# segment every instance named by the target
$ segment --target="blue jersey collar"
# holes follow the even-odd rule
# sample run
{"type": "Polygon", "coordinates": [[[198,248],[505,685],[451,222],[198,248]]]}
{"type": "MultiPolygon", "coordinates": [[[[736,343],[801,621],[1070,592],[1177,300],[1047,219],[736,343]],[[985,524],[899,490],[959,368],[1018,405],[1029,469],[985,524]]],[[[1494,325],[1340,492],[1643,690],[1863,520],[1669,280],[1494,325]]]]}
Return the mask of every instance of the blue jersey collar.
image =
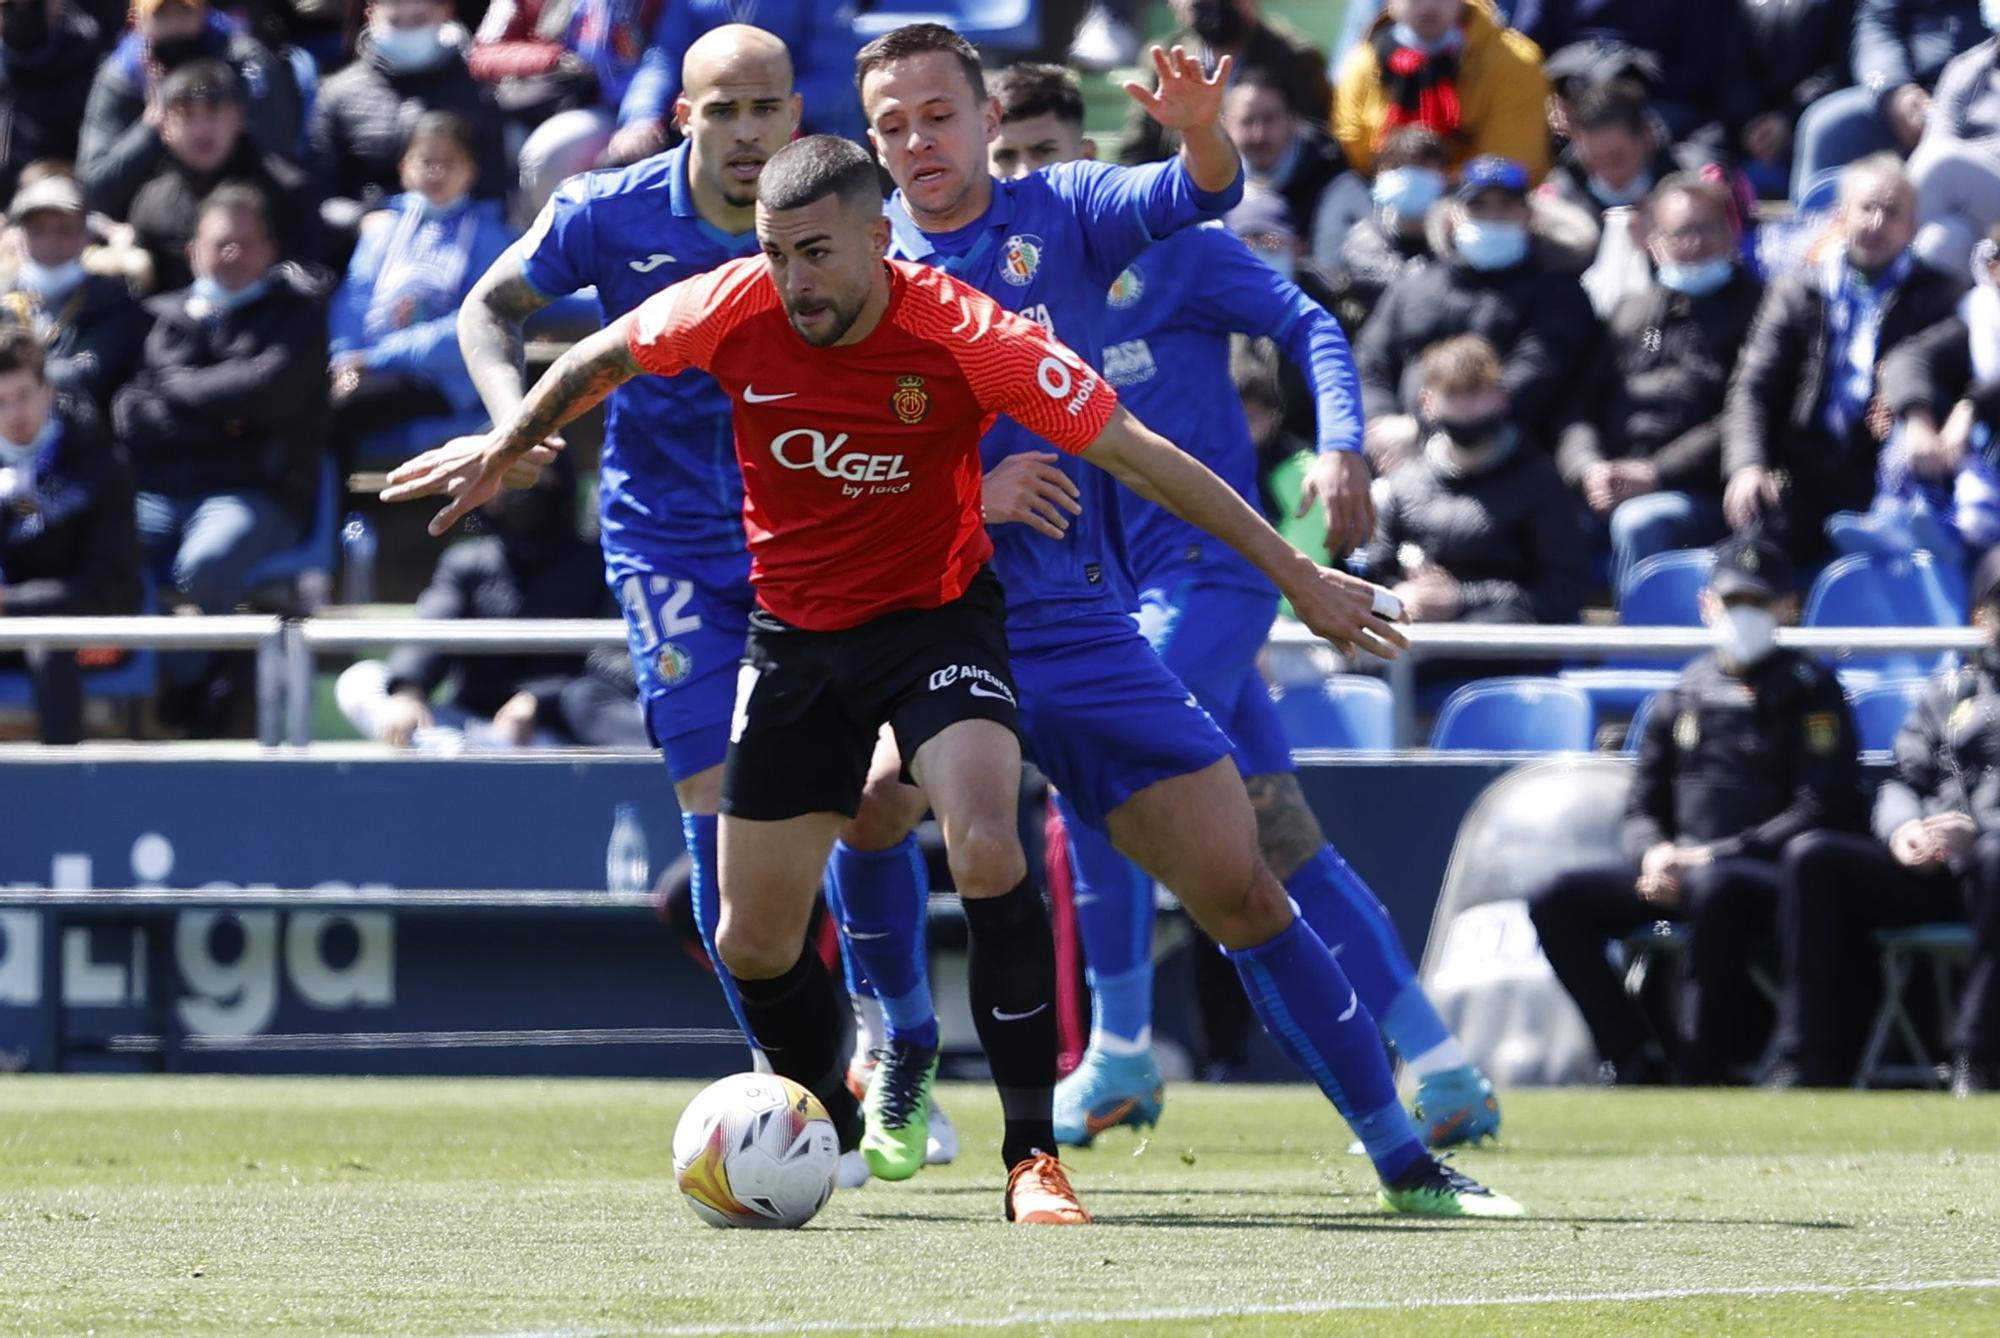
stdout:
{"type": "Polygon", "coordinates": [[[724,250],[739,250],[746,237],[754,236],[754,228],[741,234],[732,234],[715,225],[699,214],[690,184],[691,156],[689,142],[684,141],[668,152],[667,174],[670,208],[675,217],[693,220],[701,232],[724,250]]]}
{"type": "MultiPolygon", "coordinates": [[[[903,201],[903,192],[898,188],[885,204],[885,212],[891,223],[892,234],[902,254],[908,259],[921,262],[929,260],[938,254],[928,235],[911,218],[903,201]]],[[[959,232],[975,229],[999,230],[1012,223],[1015,212],[1015,189],[1017,182],[1013,180],[995,180],[988,208],[980,218],[959,232]]]]}

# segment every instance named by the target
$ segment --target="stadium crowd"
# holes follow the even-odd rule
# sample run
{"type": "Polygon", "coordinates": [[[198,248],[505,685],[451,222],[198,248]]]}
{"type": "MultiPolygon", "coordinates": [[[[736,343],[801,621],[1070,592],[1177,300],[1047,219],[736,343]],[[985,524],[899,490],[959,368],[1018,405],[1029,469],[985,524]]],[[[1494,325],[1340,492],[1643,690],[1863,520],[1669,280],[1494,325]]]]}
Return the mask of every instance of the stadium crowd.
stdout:
{"type": "MultiPolygon", "coordinates": [[[[1915,563],[1944,617],[1990,608],[1978,569],[2000,525],[2000,3],[1968,0],[1390,0],[1334,61],[1252,0],[1173,0],[1174,38],[1208,63],[1235,58],[1223,119],[1249,177],[1229,224],[1257,254],[1340,318],[1358,366],[1379,521],[1373,536],[1296,523],[1316,409],[1299,373],[1264,340],[1239,349],[1234,378],[1259,451],[1264,507],[1299,545],[1392,587],[1415,622],[1563,623],[1618,606],[1648,557],[1745,535],[1793,578],[1765,602],[1779,620],[1836,556],[1915,563]]],[[[801,0],[473,0],[131,0],[0,0],[0,433],[0,614],[226,611],[258,596],[275,559],[331,538],[349,471],[411,454],[484,421],[456,336],[456,313],[474,284],[570,173],[638,161],[674,144],[681,52],[718,23],[754,21],[791,48],[808,129],[860,136],[854,7],[801,0]]],[[[624,667],[564,658],[466,664],[408,656],[343,680],[340,703],[366,734],[406,745],[437,725],[430,692],[453,676],[457,714],[503,744],[644,741],[624,667]]],[[[574,470],[488,511],[479,545],[446,555],[418,608],[442,616],[586,616],[612,607],[588,550],[574,470]]],[[[1935,761],[1970,694],[1919,708],[1898,745],[1901,778],[1876,823],[1903,877],[1949,867],[1994,907],[1991,838],[1937,823],[1991,798],[1943,795],[1935,761]]],[[[246,699],[245,668],[223,655],[164,656],[156,722],[164,732],[227,733],[246,699]]],[[[75,740],[91,654],[32,656],[42,738],[75,740]]],[[[1128,63],[1142,5],[1092,5],[1072,54],[1086,68],[1128,63]]],[[[1797,1071],[1823,1077],[1834,1040],[1805,1033],[1830,1014],[1808,1000],[1787,1033],[1797,1071]]],[[[1003,103],[1004,119],[1083,128],[1075,89],[1003,103]]],[[[1111,155],[1129,164],[1167,157],[1176,137],[1136,110],[1111,155]]],[[[1807,852],[1767,840],[1780,871],[1837,865],[1857,810],[1807,852]]],[[[1652,1075],[1665,1059],[1619,1022],[1600,1040],[1628,1075],[1652,1075]]],[[[1780,924],[1783,876],[1759,877],[1765,919],[1780,924]]],[[[1885,913],[1856,882],[1855,924],[1885,913]]],[[[1637,859],[1676,837],[1653,820],[1637,859]]],[[[1032,148],[997,172],[1037,167],[1032,148]]]]}

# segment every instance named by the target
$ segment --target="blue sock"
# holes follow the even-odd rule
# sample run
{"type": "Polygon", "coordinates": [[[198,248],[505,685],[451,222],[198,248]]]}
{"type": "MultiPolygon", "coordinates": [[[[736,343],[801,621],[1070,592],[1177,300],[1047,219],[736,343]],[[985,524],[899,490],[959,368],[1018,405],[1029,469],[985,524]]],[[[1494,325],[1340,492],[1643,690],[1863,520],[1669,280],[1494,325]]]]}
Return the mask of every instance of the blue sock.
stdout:
{"type": "Polygon", "coordinates": [[[1153,882],[1119,853],[1104,835],[1082,824],[1067,804],[1059,800],[1069,847],[1076,913],[1087,962],[1087,976],[1093,999],[1093,1042],[1109,1041],[1107,1048],[1117,1053],[1135,1053],[1150,1045],[1150,1026],[1153,1008],[1153,974],[1151,951],[1153,920],[1153,882]]]}
{"type": "Polygon", "coordinates": [[[732,976],[723,966],[716,947],[716,934],[720,909],[718,870],[718,818],[714,815],[694,815],[683,812],[681,819],[685,844],[690,857],[692,873],[691,892],[697,927],[703,945],[713,966],[730,1011],[747,1042],[753,1050],[758,1048],[732,976]]]}
{"type": "Polygon", "coordinates": [[[1407,1113],[1401,1108],[1372,1017],[1327,947],[1301,917],[1273,939],[1256,947],[1227,953],[1237,968],[1253,1007],[1278,1046],[1312,1077],[1358,1137],[1384,1183],[1394,1181],[1428,1155],[1407,1113]]]}
{"type": "Polygon", "coordinates": [[[928,983],[927,958],[923,932],[927,890],[922,854],[913,835],[886,851],[860,852],[838,841],[828,864],[827,881],[830,903],[837,909],[847,950],[873,986],[873,994],[881,1003],[889,1038],[928,1048],[939,1045],[939,1032],[928,983]]]}
{"type": "Polygon", "coordinates": [[[880,1001],[876,989],[854,949],[851,941],[845,930],[847,915],[840,898],[837,881],[829,875],[823,879],[822,890],[827,902],[829,912],[842,931],[837,937],[840,949],[844,977],[850,996],[880,1001]]]}
{"type": "Polygon", "coordinates": [[[1284,881],[1285,889],[1320,939],[1339,954],[1339,962],[1365,1008],[1377,1018],[1383,1038],[1407,1061],[1452,1038],[1423,991],[1387,911],[1363,879],[1329,843],[1284,881]]]}

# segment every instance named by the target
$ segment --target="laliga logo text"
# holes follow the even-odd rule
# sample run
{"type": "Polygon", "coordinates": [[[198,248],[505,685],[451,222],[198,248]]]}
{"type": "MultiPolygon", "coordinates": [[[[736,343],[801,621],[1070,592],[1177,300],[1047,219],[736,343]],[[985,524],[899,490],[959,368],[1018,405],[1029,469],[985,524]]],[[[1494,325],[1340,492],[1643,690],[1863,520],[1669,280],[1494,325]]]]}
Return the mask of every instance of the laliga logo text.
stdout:
{"type": "Polygon", "coordinates": [[[883,495],[908,492],[910,485],[903,454],[840,453],[848,440],[848,433],[841,433],[830,439],[816,429],[799,428],[782,433],[770,443],[772,457],[786,469],[812,471],[841,483],[843,496],[883,495]]]}

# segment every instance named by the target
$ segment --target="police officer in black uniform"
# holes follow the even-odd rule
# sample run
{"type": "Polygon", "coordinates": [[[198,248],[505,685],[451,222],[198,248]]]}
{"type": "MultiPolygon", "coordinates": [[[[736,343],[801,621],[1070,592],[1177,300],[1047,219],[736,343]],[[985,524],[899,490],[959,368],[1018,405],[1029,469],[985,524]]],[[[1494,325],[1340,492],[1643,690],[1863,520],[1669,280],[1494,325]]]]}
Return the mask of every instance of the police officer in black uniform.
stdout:
{"type": "Polygon", "coordinates": [[[1531,896],[1530,909],[1546,955],[1592,1031],[1607,1079],[1623,1083],[1724,1081],[1735,1067],[1756,1061],[1768,1033],[1771,1008],[1749,978],[1752,963],[1768,955],[1781,885],[1780,855],[1790,840],[1817,828],[1861,830],[1864,817],[1855,728],[1834,674],[1801,655],[1774,646],[1776,627],[1796,612],[1792,566],[1780,548],[1760,538],[1735,538],[1718,545],[1713,575],[1700,600],[1717,648],[1688,665],[1677,684],[1656,699],[1645,728],[1621,834],[1624,858],[1558,873],[1531,896]],[[1682,922],[1690,931],[1678,1057],[1663,1052],[1605,956],[1607,942],[1661,919],[1682,922]]]}
{"type": "Polygon", "coordinates": [[[1861,1040],[1878,1000],[1879,975],[1871,931],[1923,923],[1972,921],[1975,943],[1973,969],[1949,1039],[1956,1052],[1953,1088],[1960,1096],[1992,1089],[2000,1058],[2000,802],[2000,550],[1988,553],[1975,574],[1973,621],[1990,639],[1964,666],[1937,675],[1900,730],[1895,743],[1895,772],[1875,797],[1872,837],[1822,832],[1803,837],[1787,851],[1779,924],[1784,984],[1780,1013],[1780,1061],[1773,1075],[1774,1085],[1842,1086],[1851,1075],[1861,1040]]]}

